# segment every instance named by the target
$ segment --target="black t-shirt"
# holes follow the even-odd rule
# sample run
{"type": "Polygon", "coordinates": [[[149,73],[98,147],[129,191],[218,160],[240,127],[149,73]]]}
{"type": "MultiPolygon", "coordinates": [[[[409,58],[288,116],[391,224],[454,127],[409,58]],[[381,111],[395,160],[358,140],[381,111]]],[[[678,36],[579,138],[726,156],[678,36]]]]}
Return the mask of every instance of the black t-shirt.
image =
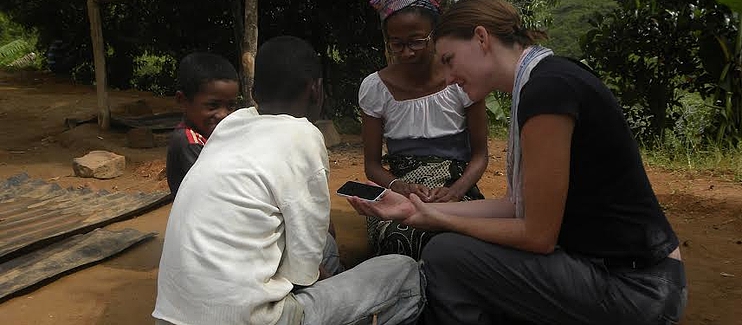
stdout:
{"type": "Polygon", "coordinates": [[[188,171],[196,161],[203,147],[206,140],[201,134],[184,124],[180,124],[173,132],[169,141],[167,153],[166,171],[167,175],[167,182],[173,196],[175,196],[182,181],[188,171]]]}
{"type": "Polygon", "coordinates": [[[636,259],[648,263],[656,262],[665,257],[678,246],[678,240],[663,212],[652,189],[641,159],[637,143],[634,139],[617,101],[608,88],[589,71],[565,58],[551,56],[544,59],[533,69],[529,80],[521,90],[518,122],[521,127],[533,116],[541,114],[566,114],[574,117],[575,125],[571,145],[569,186],[564,217],[557,243],[565,250],[598,257],[622,259],[636,259]]]}

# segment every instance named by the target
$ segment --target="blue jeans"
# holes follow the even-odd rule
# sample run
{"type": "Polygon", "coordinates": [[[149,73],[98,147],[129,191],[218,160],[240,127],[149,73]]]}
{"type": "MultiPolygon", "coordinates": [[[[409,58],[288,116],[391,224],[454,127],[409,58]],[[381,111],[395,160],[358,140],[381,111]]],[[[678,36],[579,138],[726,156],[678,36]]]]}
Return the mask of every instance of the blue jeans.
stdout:
{"type": "Polygon", "coordinates": [[[323,258],[320,264],[329,274],[334,275],[338,274],[345,271],[344,266],[340,263],[338,248],[335,239],[328,233],[325,246],[323,252],[323,258]]]}
{"type": "Polygon", "coordinates": [[[687,303],[686,279],[682,262],[669,257],[655,265],[639,269],[628,267],[609,267],[600,259],[593,259],[559,250],[547,255],[534,254],[489,243],[458,234],[444,233],[433,237],[422,253],[423,269],[427,282],[427,306],[423,317],[426,325],[471,324],[606,324],[658,325],[677,324],[687,303]]]}
{"type": "Polygon", "coordinates": [[[424,287],[425,283],[420,271],[419,264],[412,258],[400,255],[385,255],[368,260],[351,269],[307,287],[295,291],[286,299],[282,316],[278,323],[280,325],[342,325],[371,324],[375,321],[379,324],[414,324],[422,311],[425,304],[424,287]]]}

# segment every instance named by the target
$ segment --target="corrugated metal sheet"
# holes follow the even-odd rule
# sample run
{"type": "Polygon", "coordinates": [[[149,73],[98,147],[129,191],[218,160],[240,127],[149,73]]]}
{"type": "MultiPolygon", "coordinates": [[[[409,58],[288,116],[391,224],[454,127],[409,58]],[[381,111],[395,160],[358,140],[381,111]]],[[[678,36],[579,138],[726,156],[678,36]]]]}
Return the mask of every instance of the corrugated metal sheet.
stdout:
{"type": "Polygon", "coordinates": [[[0,184],[0,263],[4,262],[26,252],[73,235],[83,233],[111,223],[135,216],[169,201],[171,196],[167,192],[145,193],[110,193],[106,191],[94,191],[87,189],[63,188],[56,184],[30,178],[27,174],[19,174],[8,179],[0,184]]]}
{"type": "Polygon", "coordinates": [[[1,302],[24,290],[57,278],[61,274],[70,272],[102,260],[120,252],[143,240],[154,237],[155,233],[144,234],[134,229],[125,229],[118,231],[109,231],[102,229],[97,229],[86,234],[77,235],[0,264],[0,302],[1,302]]]}

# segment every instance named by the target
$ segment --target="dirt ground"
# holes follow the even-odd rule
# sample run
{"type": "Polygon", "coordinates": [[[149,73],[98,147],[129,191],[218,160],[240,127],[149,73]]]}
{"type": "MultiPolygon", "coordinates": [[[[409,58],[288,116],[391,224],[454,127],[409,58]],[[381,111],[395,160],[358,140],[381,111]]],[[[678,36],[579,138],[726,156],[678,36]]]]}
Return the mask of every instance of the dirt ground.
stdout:
{"type": "MultiPolygon", "coordinates": [[[[113,191],[149,191],[168,188],[160,174],[165,166],[165,148],[139,149],[127,148],[124,133],[120,131],[99,132],[95,124],[84,124],[67,131],[63,120],[69,117],[83,117],[93,113],[96,101],[94,87],[77,85],[42,73],[0,73],[0,139],[0,180],[24,171],[33,177],[57,182],[64,186],[80,186],[113,191]],[[73,176],[71,160],[95,149],[108,150],[127,156],[127,169],[123,176],[110,180],[81,179],[73,176]]],[[[682,252],[689,282],[689,304],[682,324],[688,325],[713,324],[742,324],[742,187],[742,183],[730,181],[722,175],[670,172],[649,168],[649,174],[654,188],[682,243],[682,252]]],[[[107,226],[111,229],[133,228],[144,232],[155,231],[158,236],[103,262],[68,275],[25,294],[0,303],[0,324],[152,324],[151,313],[155,302],[157,270],[170,204],[135,218],[107,226]]],[[[333,196],[332,217],[337,230],[340,251],[345,265],[355,265],[367,256],[364,222],[343,199],[333,196]]],[[[330,187],[337,188],[346,180],[363,178],[361,142],[357,136],[344,136],[344,143],[330,151],[331,170],[330,187]]],[[[490,140],[490,165],[479,185],[488,198],[503,195],[505,191],[503,141],[490,140]]],[[[148,93],[131,91],[112,91],[109,96],[114,113],[130,110],[134,102],[142,100],[155,112],[174,110],[174,99],[155,97],[148,93]]]]}

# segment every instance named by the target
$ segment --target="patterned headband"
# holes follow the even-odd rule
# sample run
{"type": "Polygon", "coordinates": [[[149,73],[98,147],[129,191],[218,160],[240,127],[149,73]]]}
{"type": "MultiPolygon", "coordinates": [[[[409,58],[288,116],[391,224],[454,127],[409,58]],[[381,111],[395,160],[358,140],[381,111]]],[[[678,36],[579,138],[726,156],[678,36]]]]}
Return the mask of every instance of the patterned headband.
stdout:
{"type": "Polygon", "coordinates": [[[432,11],[438,13],[440,12],[440,5],[438,1],[434,0],[370,0],[369,2],[372,7],[379,12],[380,17],[382,21],[395,12],[404,8],[411,6],[421,7],[432,11]]]}

